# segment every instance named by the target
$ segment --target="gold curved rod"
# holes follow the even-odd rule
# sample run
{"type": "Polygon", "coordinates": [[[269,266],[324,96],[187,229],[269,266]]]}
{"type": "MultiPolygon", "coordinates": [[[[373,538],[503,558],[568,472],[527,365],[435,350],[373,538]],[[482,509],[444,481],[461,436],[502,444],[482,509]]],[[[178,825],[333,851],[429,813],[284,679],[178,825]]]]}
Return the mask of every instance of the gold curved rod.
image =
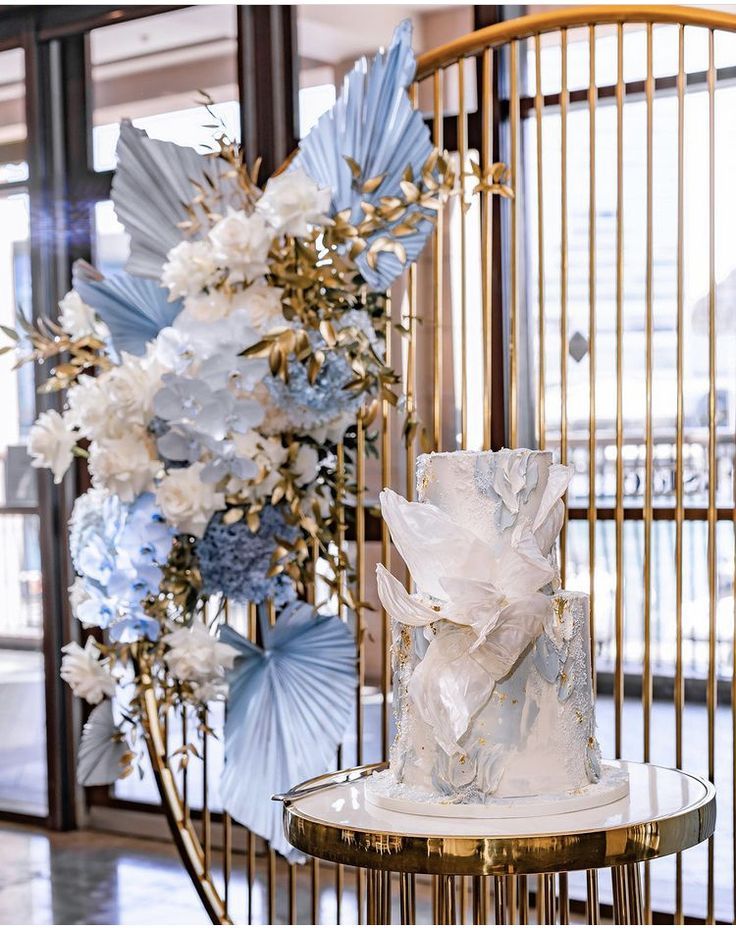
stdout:
{"type": "Polygon", "coordinates": [[[139,673],[143,695],[141,702],[141,718],[143,731],[157,787],[175,845],[209,918],[213,924],[232,924],[222,899],[214,883],[211,872],[205,867],[204,852],[190,817],[186,814],[175,778],[168,762],[165,739],[161,724],[158,702],[150,674],[144,666],[139,665],[139,673]]]}
{"type": "Polygon", "coordinates": [[[672,5],[590,5],[532,14],[496,24],[466,35],[429,51],[418,58],[416,80],[420,81],[430,76],[437,70],[456,63],[461,57],[480,54],[485,48],[495,48],[516,40],[565,28],[584,27],[594,25],[645,23],[693,26],[736,32],[736,15],[720,11],[672,5]]]}

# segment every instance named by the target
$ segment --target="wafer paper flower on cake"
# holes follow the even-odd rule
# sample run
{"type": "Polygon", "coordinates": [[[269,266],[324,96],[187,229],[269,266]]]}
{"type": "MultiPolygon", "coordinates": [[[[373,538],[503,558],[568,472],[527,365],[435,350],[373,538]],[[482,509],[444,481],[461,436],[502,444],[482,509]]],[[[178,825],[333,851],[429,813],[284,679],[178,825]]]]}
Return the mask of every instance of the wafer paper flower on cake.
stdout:
{"type": "MultiPolygon", "coordinates": [[[[472,718],[492,693],[496,681],[507,674],[525,648],[541,633],[550,610],[550,598],[540,591],[552,581],[556,572],[539,545],[537,533],[545,527],[547,520],[556,518],[555,503],[551,497],[544,502],[544,513],[532,523],[521,518],[509,533],[489,543],[431,503],[409,502],[388,488],[381,495],[382,514],[389,527],[394,544],[405,561],[419,590],[413,595],[381,564],[377,569],[379,598],[391,617],[407,625],[428,626],[442,618],[449,624],[431,639],[425,656],[410,680],[409,693],[420,715],[430,724],[444,750],[450,754],[460,751],[457,741],[465,733],[472,718]]],[[[554,488],[565,493],[560,481],[554,488]]]]}

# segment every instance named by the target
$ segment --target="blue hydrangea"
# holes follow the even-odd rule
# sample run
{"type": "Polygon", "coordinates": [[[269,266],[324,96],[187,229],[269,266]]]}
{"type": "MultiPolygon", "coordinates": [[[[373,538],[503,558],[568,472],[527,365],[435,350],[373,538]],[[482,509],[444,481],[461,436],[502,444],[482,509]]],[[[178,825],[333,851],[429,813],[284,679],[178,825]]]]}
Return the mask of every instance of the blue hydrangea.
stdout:
{"type": "Polygon", "coordinates": [[[343,355],[327,351],[326,360],[312,385],[309,381],[305,365],[296,360],[290,360],[288,368],[289,381],[285,383],[281,378],[270,375],[265,379],[273,401],[285,414],[294,428],[303,431],[308,431],[330,422],[343,414],[356,414],[363,397],[343,388],[355,377],[347,360],[343,355]]]}
{"type": "Polygon", "coordinates": [[[147,595],[158,591],[161,575],[160,565],[167,561],[174,533],[159,511],[152,493],[142,494],[129,505],[123,505],[116,496],[92,490],[77,500],[70,525],[70,548],[75,569],[82,579],[87,598],[77,609],[78,616],[85,626],[93,626],[109,629],[113,641],[133,641],[143,636],[154,639],[158,636],[158,623],[143,613],[141,602],[147,595]]]}
{"type": "Polygon", "coordinates": [[[265,506],[260,515],[260,525],[257,532],[252,532],[244,520],[228,525],[223,523],[221,513],[213,516],[202,539],[198,542],[196,550],[203,582],[203,592],[207,594],[221,593],[233,601],[259,603],[270,598],[278,609],[295,598],[295,592],[289,579],[283,576],[267,577],[273,551],[278,542],[277,538],[294,541],[297,529],[287,523],[279,507],[265,506]]]}

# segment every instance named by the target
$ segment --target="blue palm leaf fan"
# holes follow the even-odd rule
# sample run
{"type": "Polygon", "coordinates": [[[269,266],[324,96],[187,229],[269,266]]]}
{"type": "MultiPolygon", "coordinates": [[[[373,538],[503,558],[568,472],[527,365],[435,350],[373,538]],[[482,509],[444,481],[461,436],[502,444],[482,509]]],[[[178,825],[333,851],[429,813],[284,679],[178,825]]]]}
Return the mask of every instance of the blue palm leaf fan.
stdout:
{"type": "Polygon", "coordinates": [[[115,723],[113,714],[112,701],[106,699],[92,710],[84,726],[78,752],[77,773],[78,782],[83,786],[95,786],[111,784],[124,773],[123,761],[130,748],[120,729],[115,723]]]}
{"type": "MultiPolygon", "coordinates": [[[[383,197],[401,195],[400,183],[408,165],[416,178],[433,149],[429,132],[420,113],[412,107],[407,91],[415,73],[416,64],[411,45],[412,29],[410,20],[405,20],[398,26],[388,49],[377,54],[370,63],[362,57],[345,78],[342,93],[332,108],[322,116],[301,143],[289,169],[301,168],[322,186],[332,188],[332,215],[350,207],[352,222],[360,221],[365,214],[360,201],[376,203],[383,197]],[[345,156],[352,158],[361,167],[363,180],[386,174],[376,191],[362,192],[360,183],[355,182],[345,156]]],[[[361,273],[371,289],[384,291],[405,267],[392,253],[379,252],[376,268],[368,266],[366,249],[356,260],[361,273]]],[[[400,238],[409,263],[418,257],[432,229],[431,222],[419,222],[414,233],[400,238]]],[[[367,244],[387,233],[381,230],[368,237],[367,244]]],[[[412,207],[408,212],[417,211],[420,207],[412,207]]]]}
{"type": "Polygon", "coordinates": [[[351,714],[356,688],[355,643],[350,629],[336,616],[315,613],[311,606],[297,601],[282,611],[275,625],[270,627],[262,609],[259,615],[262,647],[244,638],[227,625],[220,630],[220,639],[241,652],[229,677],[229,692],[224,733],[225,763],[220,785],[223,807],[236,820],[270,842],[272,847],[293,862],[304,859],[284,838],[281,806],[270,797],[333,767],[337,748],[343,739],[351,714]]]}
{"type": "Polygon", "coordinates": [[[194,217],[209,228],[204,211],[192,203],[199,192],[198,185],[212,191],[217,190],[222,199],[218,211],[224,214],[228,205],[237,205],[239,201],[237,181],[228,163],[215,155],[201,155],[193,148],[150,138],[145,131],[135,128],[130,121],[124,120],[120,127],[120,135],[116,150],[118,162],[112,185],[112,199],[117,216],[130,237],[130,256],[125,268],[130,274],[158,280],[168,252],[182,240],[180,223],[190,218],[187,207],[194,208],[194,217]]]}
{"type": "Polygon", "coordinates": [[[106,277],[85,261],[79,260],[73,264],[73,286],[84,302],[91,306],[109,328],[113,347],[118,354],[124,351],[136,355],[144,355],[148,341],[154,338],[163,328],[172,324],[182,307],[181,301],[169,301],[168,291],[156,281],[140,277],[135,277],[126,272],[119,272],[106,277]]]}

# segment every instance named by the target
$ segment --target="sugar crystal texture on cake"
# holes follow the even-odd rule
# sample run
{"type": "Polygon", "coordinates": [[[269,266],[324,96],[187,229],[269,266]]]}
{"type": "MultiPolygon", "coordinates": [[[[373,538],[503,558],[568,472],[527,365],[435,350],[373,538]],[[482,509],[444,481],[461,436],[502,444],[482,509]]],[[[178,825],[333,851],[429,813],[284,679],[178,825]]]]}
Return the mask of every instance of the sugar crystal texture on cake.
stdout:
{"type": "Polygon", "coordinates": [[[596,738],[591,667],[588,595],[561,590],[556,549],[564,517],[564,497],[573,469],[554,463],[551,452],[506,449],[496,452],[462,451],[421,455],[417,464],[417,502],[409,502],[387,488],[381,495],[382,511],[395,545],[409,569],[417,592],[411,593],[382,566],[378,567],[379,597],[391,619],[396,737],[391,750],[389,771],[382,775],[382,790],[419,802],[490,805],[511,798],[564,796],[582,791],[601,778],[600,752],[596,738]]]}

